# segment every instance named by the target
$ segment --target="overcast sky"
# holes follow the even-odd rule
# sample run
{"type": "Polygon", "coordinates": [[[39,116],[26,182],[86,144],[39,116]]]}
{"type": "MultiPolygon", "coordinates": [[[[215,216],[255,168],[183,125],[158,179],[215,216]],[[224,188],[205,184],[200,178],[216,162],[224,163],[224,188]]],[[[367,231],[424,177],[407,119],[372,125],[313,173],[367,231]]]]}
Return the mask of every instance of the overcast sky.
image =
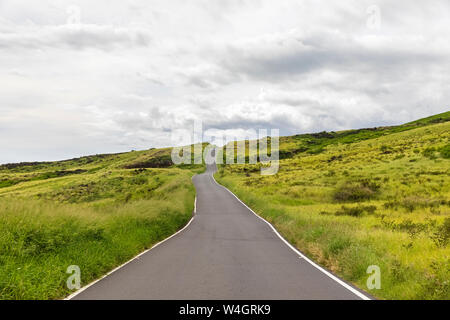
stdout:
{"type": "Polygon", "coordinates": [[[140,0],[126,1],[0,0],[0,163],[24,161],[55,160],[90,154],[125,151],[172,145],[170,131],[189,127],[194,119],[202,120],[204,128],[238,135],[249,129],[278,128],[282,135],[311,132],[398,124],[450,109],[450,1],[386,1],[250,0],[156,1],[140,0]]]}

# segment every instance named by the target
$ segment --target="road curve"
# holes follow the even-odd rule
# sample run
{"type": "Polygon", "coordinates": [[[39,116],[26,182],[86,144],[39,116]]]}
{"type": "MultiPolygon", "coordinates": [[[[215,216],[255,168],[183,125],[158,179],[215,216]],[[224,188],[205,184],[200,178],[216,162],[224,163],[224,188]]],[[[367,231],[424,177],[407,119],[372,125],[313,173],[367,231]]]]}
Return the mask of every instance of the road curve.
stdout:
{"type": "Polygon", "coordinates": [[[205,173],[195,176],[193,180],[197,191],[197,201],[195,217],[186,229],[77,294],[71,299],[305,299],[364,299],[364,294],[337,281],[300,256],[285,243],[280,238],[268,224],[254,214],[229,191],[216,183],[212,176],[216,169],[216,165],[209,165],[205,173]]]}

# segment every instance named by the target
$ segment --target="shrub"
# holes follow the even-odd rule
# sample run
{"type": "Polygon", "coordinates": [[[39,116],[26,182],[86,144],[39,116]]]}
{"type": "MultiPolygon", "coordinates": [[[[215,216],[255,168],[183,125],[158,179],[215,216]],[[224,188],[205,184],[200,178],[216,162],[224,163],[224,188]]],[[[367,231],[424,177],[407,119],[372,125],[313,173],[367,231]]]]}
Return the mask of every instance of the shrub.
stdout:
{"type": "Polygon", "coordinates": [[[18,181],[10,180],[6,180],[7,179],[3,180],[0,180],[0,188],[9,187],[14,185],[20,182],[18,181]]]}
{"type": "Polygon", "coordinates": [[[402,231],[407,232],[410,237],[413,238],[419,233],[427,230],[427,225],[422,223],[416,223],[410,220],[411,219],[407,219],[399,223],[395,223],[394,221],[389,221],[383,220],[382,223],[385,227],[395,231],[402,231]]]}
{"type": "Polygon", "coordinates": [[[341,155],[335,156],[337,155],[334,155],[326,161],[328,162],[329,162],[329,163],[334,161],[338,161],[343,159],[343,156],[341,155]]]}
{"type": "Polygon", "coordinates": [[[438,227],[431,237],[435,244],[439,247],[443,247],[447,245],[450,239],[450,218],[446,218],[441,226],[438,227]]]}
{"type": "Polygon", "coordinates": [[[374,214],[377,208],[376,206],[372,205],[368,206],[365,206],[364,209],[368,214],[374,214]]]}
{"type": "Polygon", "coordinates": [[[381,185],[368,179],[365,179],[360,181],[361,186],[366,187],[373,191],[373,192],[377,192],[380,189],[381,185]]]}
{"type": "Polygon", "coordinates": [[[132,184],[138,185],[142,185],[148,183],[148,177],[144,176],[137,176],[132,178],[128,181],[132,184]]]}
{"type": "Polygon", "coordinates": [[[400,206],[408,210],[406,211],[412,212],[418,208],[437,208],[441,205],[447,205],[447,201],[444,199],[431,199],[421,198],[410,196],[400,200],[393,201],[387,202],[383,205],[385,209],[393,209],[397,210],[400,206]]]}
{"type": "Polygon", "coordinates": [[[367,200],[372,198],[376,193],[380,187],[379,185],[375,183],[368,180],[365,180],[358,183],[345,183],[336,189],[333,195],[334,200],[344,202],[348,201],[351,202],[367,200]]]}
{"type": "Polygon", "coordinates": [[[424,149],[422,153],[424,156],[430,159],[434,159],[436,158],[435,153],[436,149],[433,147],[429,147],[425,149],[424,149]]]}
{"type": "Polygon", "coordinates": [[[380,148],[381,153],[384,154],[389,154],[393,152],[392,148],[388,146],[384,145],[383,144],[380,148]]]}
{"type": "Polygon", "coordinates": [[[131,164],[125,166],[124,168],[129,169],[150,168],[167,168],[173,166],[174,163],[172,162],[171,157],[170,155],[163,155],[165,156],[155,157],[148,160],[131,164]]]}
{"type": "Polygon", "coordinates": [[[359,205],[356,207],[350,207],[342,206],[341,209],[335,212],[335,215],[339,216],[342,215],[346,215],[356,217],[362,216],[365,212],[368,214],[372,214],[376,211],[376,206],[372,205],[368,206],[359,206],[359,205]]]}
{"type": "Polygon", "coordinates": [[[342,215],[346,215],[350,216],[357,217],[361,216],[364,212],[363,208],[361,207],[348,207],[342,206],[340,210],[335,213],[335,215],[339,216],[342,215]]]}
{"type": "Polygon", "coordinates": [[[449,144],[445,146],[440,149],[440,153],[442,157],[446,159],[450,159],[450,144],[449,144]]]}
{"type": "Polygon", "coordinates": [[[390,201],[385,203],[384,202],[383,207],[386,209],[393,209],[397,210],[397,209],[400,205],[398,201],[390,201]]]}

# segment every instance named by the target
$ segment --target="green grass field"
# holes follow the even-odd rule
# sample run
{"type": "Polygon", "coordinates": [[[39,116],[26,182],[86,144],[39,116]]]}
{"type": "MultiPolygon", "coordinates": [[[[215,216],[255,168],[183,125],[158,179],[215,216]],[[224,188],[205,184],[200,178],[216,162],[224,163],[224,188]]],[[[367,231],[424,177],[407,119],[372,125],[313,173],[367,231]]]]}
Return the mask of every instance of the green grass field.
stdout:
{"type": "Polygon", "coordinates": [[[203,165],[174,166],[170,159],[170,149],[153,149],[145,151],[106,155],[98,155],[57,162],[12,164],[0,166],[0,299],[55,299],[64,297],[71,292],[66,285],[68,265],[80,266],[82,286],[90,282],[180,229],[190,220],[194,205],[195,191],[191,179],[194,174],[205,170],[203,165]]]}
{"type": "Polygon", "coordinates": [[[277,175],[261,176],[259,170],[262,165],[223,165],[216,175],[216,179],[231,190],[260,215],[272,223],[284,237],[314,260],[378,298],[391,299],[450,299],[450,112],[398,126],[300,135],[280,138],[280,169],[277,175]],[[369,265],[378,265],[381,270],[381,289],[368,290],[366,282],[369,275],[366,271],[369,265]]]}

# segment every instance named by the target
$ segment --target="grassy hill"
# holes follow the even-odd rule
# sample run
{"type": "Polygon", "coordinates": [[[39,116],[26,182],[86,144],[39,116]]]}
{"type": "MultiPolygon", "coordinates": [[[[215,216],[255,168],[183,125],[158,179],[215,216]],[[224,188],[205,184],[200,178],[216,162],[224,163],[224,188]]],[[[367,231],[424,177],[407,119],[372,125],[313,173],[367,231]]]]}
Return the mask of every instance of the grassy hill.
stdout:
{"type": "Polygon", "coordinates": [[[381,269],[381,289],[368,291],[376,297],[390,299],[450,299],[450,121],[450,112],[441,114],[398,126],[299,135],[280,138],[280,170],[276,176],[263,176],[259,174],[260,165],[222,165],[215,178],[235,193],[259,214],[276,226],[286,239],[315,260],[366,291],[367,266],[378,265],[381,269]]]}
{"type": "Polygon", "coordinates": [[[149,247],[177,231],[188,222],[191,217],[194,205],[195,191],[191,181],[193,175],[204,170],[204,165],[174,166],[170,159],[171,149],[152,149],[144,151],[90,156],[63,161],[0,165],[0,299],[51,299],[60,298],[70,293],[66,286],[66,281],[69,276],[66,272],[68,266],[77,264],[80,268],[83,286],[149,247]]]}
{"type": "MultiPolygon", "coordinates": [[[[215,178],[229,188],[258,213],[272,223],[289,241],[316,261],[365,290],[368,265],[378,265],[381,269],[381,289],[368,291],[376,297],[391,299],[450,299],[450,111],[442,114],[398,126],[306,134],[280,138],[280,170],[276,176],[261,176],[259,170],[262,165],[223,165],[215,178]]],[[[55,162],[35,162],[0,165],[0,299],[54,299],[63,297],[70,293],[66,286],[68,265],[79,265],[83,286],[178,230],[191,218],[195,193],[190,177],[204,170],[204,165],[173,165],[170,156],[171,148],[114,154],[97,155],[55,162]]]]}

